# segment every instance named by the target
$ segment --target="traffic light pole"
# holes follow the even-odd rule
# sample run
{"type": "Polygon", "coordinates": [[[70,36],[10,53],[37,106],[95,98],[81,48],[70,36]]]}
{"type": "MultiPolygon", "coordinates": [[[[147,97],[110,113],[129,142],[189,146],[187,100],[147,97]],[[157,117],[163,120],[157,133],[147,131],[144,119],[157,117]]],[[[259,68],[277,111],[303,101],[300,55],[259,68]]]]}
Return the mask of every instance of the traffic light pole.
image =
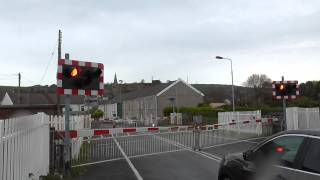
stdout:
{"type": "MultiPolygon", "coordinates": [[[[286,101],[284,97],[282,97],[283,103],[283,119],[281,125],[281,131],[287,130],[286,129],[286,101]]],[[[284,82],[284,76],[282,76],[282,82],[284,82]]]]}
{"type": "MultiPolygon", "coordinates": [[[[64,144],[65,142],[64,155],[65,155],[64,160],[65,161],[64,164],[65,175],[68,176],[70,175],[71,171],[71,148],[70,131],[70,95],[65,95],[65,139],[64,144]]],[[[65,54],[65,59],[68,60],[69,60],[69,54],[65,54]]]]}

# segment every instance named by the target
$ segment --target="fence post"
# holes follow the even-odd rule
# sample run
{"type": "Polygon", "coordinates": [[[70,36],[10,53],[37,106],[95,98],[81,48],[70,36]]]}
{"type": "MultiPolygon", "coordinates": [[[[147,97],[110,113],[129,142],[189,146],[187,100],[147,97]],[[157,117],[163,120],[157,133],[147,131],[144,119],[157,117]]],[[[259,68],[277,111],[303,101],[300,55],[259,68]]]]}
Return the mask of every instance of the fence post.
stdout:
{"type": "Polygon", "coordinates": [[[309,108],[305,108],[306,117],[307,125],[307,129],[311,128],[310,127],[310,119],[309,112],[309,108]]]}
{"type": "Polygon", "coordinates": [[[200,129],[197,125],[193,132],[194,136],[194,148],[193,146],[194,151],[200,151],[200,129]]]}

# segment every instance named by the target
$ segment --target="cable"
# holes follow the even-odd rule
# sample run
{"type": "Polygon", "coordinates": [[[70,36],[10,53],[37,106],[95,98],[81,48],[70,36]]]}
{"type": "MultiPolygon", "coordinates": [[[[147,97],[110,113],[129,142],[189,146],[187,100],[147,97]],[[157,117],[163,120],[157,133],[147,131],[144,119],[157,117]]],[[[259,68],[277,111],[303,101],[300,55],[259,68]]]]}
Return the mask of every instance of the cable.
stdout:
{"type": "MultiPolygon", "coordinates": [[[[36,85],[36,83],[34,81],[30,80],[31,78],[30,79],[27,77],[26,77],[25,73],[22,77],[22,79],[24,79],[28,81],[28,82],[33,84],[36,85]]],[[[22,81],[21,80],[21,82],[22,82],[22,81]]]]}
{"type": "Polygon", "coordinates": [[[18,76],[18,74],[0,74],[0,76],[18,76]]]}
{"type": "Polygon", "coordinates": [[[58,44],[58,39],[55,44],[51,53],[51,55],[48,61],[44,72],[41,79],[39,84],[41,85],[47,73],[49,67],[53,59],[57,44],[58,44]]]}

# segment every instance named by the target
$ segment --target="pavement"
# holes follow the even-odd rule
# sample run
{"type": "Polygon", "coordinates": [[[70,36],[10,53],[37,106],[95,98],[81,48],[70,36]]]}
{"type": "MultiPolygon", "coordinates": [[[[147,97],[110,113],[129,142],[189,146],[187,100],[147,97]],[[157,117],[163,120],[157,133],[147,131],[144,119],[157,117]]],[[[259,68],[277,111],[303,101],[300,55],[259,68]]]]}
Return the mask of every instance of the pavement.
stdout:
{"type": "MultiPolygon", "coordinates": [[[[216,143],[201,149],[201,151],[194,151],[186,146],[184,146],[184,141],[181,137],[165,136],[160,137],[143,137],[143,139],[135,139],[134,137],[130,137],[129,141],[119,141],[119,143],[128,157],[132,165],[144,180],[158,180],[162,179],[169,180],[191,180],[195,179],[200,180],[214,180],[218,178],[218,172],[220,160],[225,154],[243,152],[253,147],[265,138],[238,139],[228,139],[228,141],[221,141],[222,137],[218,137],[215,141],[216,143]],[[157,141],[161,141],[163,147],[166,147],[165,151],[150,151],[153,149],[159,149],[157,141]],[[144,149],[152,149],[149,151],[141,151],[144,149]],[[147,141],[142,145],[141,141],[147,141]],[[133,142],[136,142],[140,145],[138,146],[133,142]],[[139,147],[140,149],[132,148],[134,147],[139,147]]],[[[124,179],[128,180],[133,179],[137,179],[132,168],[124,158],[86,166],[86,172],[82,177],[73,178],[76,180],[92,180],[111,179],[120,180],[124,179]]]]}

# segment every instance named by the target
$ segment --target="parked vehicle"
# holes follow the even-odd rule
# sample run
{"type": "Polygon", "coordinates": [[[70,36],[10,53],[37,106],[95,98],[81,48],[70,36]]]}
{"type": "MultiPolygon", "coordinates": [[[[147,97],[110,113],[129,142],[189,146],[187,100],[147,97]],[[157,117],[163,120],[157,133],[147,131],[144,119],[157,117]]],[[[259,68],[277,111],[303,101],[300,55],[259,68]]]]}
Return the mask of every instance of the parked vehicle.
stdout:
{"type": "Polygon", "coordinates": [[[320,180],[320,131],[314,130],[295,130],[293,131],[287,131],[276,134],[260,143],[252,149],[242,153],[228,155],[223,158],[220,165],[219,174],[219,180],[276,180],[320,180]]]}

